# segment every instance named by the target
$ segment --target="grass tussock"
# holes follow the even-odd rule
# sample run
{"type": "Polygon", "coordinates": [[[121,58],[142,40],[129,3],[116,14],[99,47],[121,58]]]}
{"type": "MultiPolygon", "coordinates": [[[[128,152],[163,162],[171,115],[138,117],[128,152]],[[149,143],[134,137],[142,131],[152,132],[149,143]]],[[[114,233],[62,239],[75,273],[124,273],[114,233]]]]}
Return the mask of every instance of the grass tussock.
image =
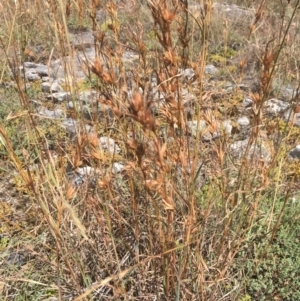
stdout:
{"type": "Polygon", "coordinates": [[[288,158],[289,151],[299,143],[299,129],[294,125],[299,109],[297,94],[284,98],[290,109],[288,121],[271,114],[265,108],[271,98],[284,97],[283,92],[292,86],[298,92],[299,38],[299,1],[251,1],[230,1],[233,15],[227,14],[222,1],[170,1],[166,0],[128,1],[69,0],[17,1],[4,0],[0,4],[0,14],[3,21],[0,28],[0,117],[0,171],[3,178],[0,188],[0,268],[1,274],[0,289],[5,300],[111,300],[299,300],[299,203],[299,162],[288,158]],[[44,79],[29,81],[26,67],[29,63],[44,64],[53,78],[58,78],[64,91],[68,92],[68,102],[56,101],[54,93],[46,94],[42,87],[44,79]],[[95,96],[95,101],[79,101],[82,94],[95,96]],[[246,115],[250,124],[245,127],[238,120],[246,115]],[[51,117],[44,115],[45,110],[55,112],[51,117]],[[242,103],[251,98],[248,108],[242,103]],[[211,64],[217,71],[207,71],[211,64]]]}

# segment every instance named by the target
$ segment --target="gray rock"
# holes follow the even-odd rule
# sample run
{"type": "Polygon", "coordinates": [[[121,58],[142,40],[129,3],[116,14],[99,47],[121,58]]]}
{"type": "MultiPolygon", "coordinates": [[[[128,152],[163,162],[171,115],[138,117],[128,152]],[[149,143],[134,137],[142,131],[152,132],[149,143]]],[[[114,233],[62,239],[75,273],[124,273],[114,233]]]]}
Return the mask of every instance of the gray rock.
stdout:
{"type": "Polygon", "coordinates": [[[225,134],[226,134],[230,135],[232,131],[232,124],[231,120],[224,120],[223,122],[222,120],[221,129],[225,134]]]}
{"type": "MultiPolygon", "coordinates": [[[[160,103],[164,103],[165,102],[165,98],[163,93],[160,92],[158,88],[154,86],[151,91],[153,100],[156,102],[160,103]]],[[[129,95],[130,99],[132,97],[132,93],[130,91],[129,95]]]]}
{"type": "Polygon", "coordinates": [[[77,168],[75,172],[73,171],[68,173],[68,178],[71,183],[76,187],[80,187],[83,184],[87,182],[91,183],[95,183],[96,178],[100,173],[98,169],[88,166],[83,166],[85,167],[81,167],[77,168]]]}
{"type": "Polygon", "coordinates": [[[112,173],[115,174],[119,173],[123,171],[125,166],[124,165],[123,163],[115,162],[112,164],[112,173]]]}
{"type": "Polygon", "coordinates": [[[289,104],[289,103],[286,102],[278,99],[272,98],[274,99],[270,99],[265,102],[264,105],[265,108],[267,113],[273,116],[276,116],[282,113],[288,108],[289,104]]]}
{"type": "Polygon", "coordinates": [[[252,106],[253,100],[250,98],[245,98],[242,103],[243,106],[247,108],[248,107],[252,106]]]}
{"type": "Polygon", "coordinates": [[[107,151],[112,154],[115,152],[118,153],[120,153],[121,150],[119,146],[115,143],[114,139],[107,137],[101,137],[100,136],[99,141],[103,150],[106,151],[107,151]]]}
{"type": "Polygon", "coordinates": [[[228,92],[230,92],[237,88],[237,86],[233,83],[229,82],[226,82],[224,85],[224,89],[228,92]]]}
{"type": "Polygon", "coordinates": [[[31,69],[27,71],[25,75],[28,81],[36,81],[40,80],[40,78],[39,73],[38,75],[34,69],[31,70],[31,69]]]}
{"type": "Polygon", "coordinates": [[[243,91],[248,91],[250,89],[249,85],[245,83],[242,83],[238,85],[238,88],[242,90],[243,91]]]}
{"type": "Polygon", "coordinates": [[[237,119],[237,121],[238,125],[242,127],[245,127],[250,125],[250,121],[248,117],[244,116],[240,117],[237,119]]]}
{"type": "Polygon", "coordinates": [[[296,147],[289,152],[289,156],[293,159],[300,159],[300,145],[297,145],[296,147]]]}
{"type": "Polygon", "coordinates": [[[98,170],[94,168],[89,166],[84,166],[86,167],[81,167],[77,168],[76,173],[83,177],[94,175],[99,172],[98,170]]]}
{"type": "Polygon", "coordinates": [[[42,78],[42,82],[51,82],[54,80],[52,78],[47,76],[43,76],[42,78]]]}
{"type": "Polygon", "coordinates": [[[73,101],[69,101],[66,105],[66,108],[69,109],[75,109],[77,107],[76,104],[75,105],[73,101]]]}
{"type": "MultiPolygon", "coordinates": [[[[68,83],[68,81],[67,81],[63,78],[57,78],[56,81],[59,85],[64,85],[68,83]]],[[[53,80],[52,77],[51,80],[53,80]]]]}
{"type": "Polygon", "coordinates": [[[70,92],[55,92],[57,93],[53,93],[47,96],[48,101],[49,100],[54,100],[52,101],[57,102],[70,101],[72,98],[72,96],[70,92]]]}
{"type": "Polygon", "coordinates": [[[63,110],[59,109],[51,110],[46,109],[48,108],[41,107],[40,109],[39,107],[38,113],[39,115],[54,119],[56,119],[63,118],[65,114],[63,110]]]}
{"type": "Polygon", "coordinates": [[[62,89],[58,83],[56,82],[50,83],[52,82],[43,82],[42,85],[42,91],[45,93],[56,93],[62,90],[62,89]]]}
{"type": "MultiPolygon", "coordinates": [[[[256,143],[252,144],[252,145],[248,154],[247,159],[250,160],[253,158],[254,161],[261,160],[261,159],[267,162],[270,160],[271,156],[270,150],[263,141],[257,141],[256,143]]],[[[249,138],[246,139],[233,142],[230,146],[230,153],[232,157],[236,159],[240,159],[243,158],[249,142],[249,138]]]]}
{"type": "MultiPolygon", "coordinates": [[[[196,120],[192,120],[194,121],[188,121],[187,124],[190,130],[192,135],[196,137],[197,131],[198,121],[196,120]]],[[[199,129],[200,135],[204,133],[206,130],[207,132],[207,125],[205,121],[203,120],[199,120],[199,129]]]]}
{"type": "MultiPolygon", "coordinates": [[[[231,135],[232,127],[231,120],[225,120],[221,122],[222,123],[217,122],[217,129],[215,132],[211,133],[208,129],[209,128],[207,124],[204,120],[200,120],[199,123],[199,129],[200,135],[202,139],[204,142],[208,142],[219,137],[224,134],[231,135]]],[[[187,124],[193,136],[196,137],[197,129],[197,124],[198,124],[197,120],[193,120],[195,121],[188,121],[187,124]]]]}
{"type": "Polygon", "coordinates": [[[188,68],[184,70],[183,73],[184,77],[186,80],[190,80],[195,74],[194,70],[192,68],[188,68]]]}
{"type": "Polygon", "coordinates": [[[23,66],[26,68],[36,68],[37,66],[37,64],[33,62],[24,62],[23,66]]]}
{"type": "Polygon", "coordinates": [[[39,65],[36,67],[36,71],[41,77],[45,76],[49,76],[50,74],[50,72],[48,71],[50,71],[46,65],[39,65]]]}
{"type": "Polygon", "coordinates": [[[204,73],[206,73],[204,74],[214,75],[219,71],[214,65],[208,65],[206,66],[205,67],[204,73]]]}
{"type": "Polygon", "coordinates": [[[282,98],[286,99],[288,101],[295,97],[298,93],[297,89],[295,89],[291,87],[287,86],[288,87],[283,88],[280,93],[282,98]]]}
{"type": "Polygon", "coordinates": [[[82,185],[85,181],[85,178],[83,176],[76,174],[71,174],[73,175],[69,177],[70,182],[74,185],[72,186],[78,187],[82,185]]]}
{"type": "MultiPolygon", "coordinates": [[[[62,125],[70,135],[74,135],[74,134],[78,133],[81,127],[80,122],[75,120],[71,118],[66,118],[62,123],[62,125]]],[[[88,132],[88,133],[93,131],[93,127],[86,124],[84,126],[85,131],[88,132]]]]}
{"type": "Polygon", "coordinates": [[[97,92],[95,91],[82,91],[84,92],[80,92],[78,96],[78,100],[82,101],[83,102],[93,102],[97,101],[97,92]]]}

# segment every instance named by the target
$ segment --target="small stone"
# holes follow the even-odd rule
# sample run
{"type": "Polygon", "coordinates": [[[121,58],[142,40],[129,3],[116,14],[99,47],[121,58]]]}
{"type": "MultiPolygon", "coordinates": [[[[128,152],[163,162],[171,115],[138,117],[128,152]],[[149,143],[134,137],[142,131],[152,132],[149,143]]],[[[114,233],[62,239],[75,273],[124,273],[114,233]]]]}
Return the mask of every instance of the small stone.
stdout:
{"type": "MultiPolygon", "coordinates": [[[[201,137],[204,142],[208,142],[219,137],[223,134],[226,134],[231,135],[232,129],[233,128],[231,122],[231,120],[226,120],[221,123],[217,122],[217,127],[216,131],[212,133],[208,130],[208,126],[204,120],[200,120],[199,123],[199,132],[201,137]]],[[[195,121],[188,121],[187,123],[192,135],[196,138],[197,130],[197,124],[198,124],[197,120],[193,120],[195,121]]]]}
{"type": "Polygon", "coordinates": [[[194,70],[192,68],[188,68],[183,71],[184,77],[186,80],[190,80],[195,74],[194,70]]]}
{"type": "Polygon", "coordinates": [[[72,96],[71,97],[71,93],[67,92],[55,92],[57,93],[53,93],[47,96],[48,101],[49,100],[53,100],[55,102],[60,102],[67,101],[71,100],[72,96]]]}
{"type": "Polygon", "coordinates": [[[99,174],[99,170],[89,166],[83,166],[85,167],[81,167],[77,168],[75,172],[71,171],[73,172],[68,173],[68,178],[71,183],[76,187],[78,187],[80,186],[87,181],[91,181],[94,182],[96,178],[96,175],[99,174]]]}
{"type": "Polygon", "coordinates": [[[296,159],[300,159],[300,145],[298,145],[292,150],[291,150],[289,154],[291,158],[296,159]]]}
{"type": "MultiPolygon", "coordinates": [[[[62,123],[62,125],[66,130],[69,134],[73,135],[77,133],[80,129],[80,122],[77,121],[71,118],[66,118],[62,123]]],[[[85,127],[85,131],[88,133],[93,131],[93,127],[87,124],[85,124],[84,127],[85,127]]]]}
{"type": "Polygon", "coordinates": [[[56,93],[62,90],[58,83],[56,82],[50,83],[52,82],[43,82],[42,85],[42,92],[47,93],[56,93]]]}
{"type": "Polygon", "coordinates": [[[253,100],[250,98],[245,98],[242,103],[242,104],[244,107],[248,107],[252,106],[253,100]]]}
{"type": "Polygon", "coordinates": [[[36,68],[37,66],[37,64],[33,62],[24,62],[23,66],[26,68],[36,68]]]}
{"type": "Polygon", "coordinates": [[[74,109],[75,107],[73,101],[69,101],[66,106],[68,110],[69,109],[74,109]]]}
{"type": "MultiPolygon", "coordinates": [[[[197,131],[198,121],[196,120],[192,121],[188,121],[187,124],[190,129],[192,135],[196,137],[197,131]]],[[[208,130],[207,129],[207,125],[205,121],[203,120],[199,120],[199,131],[201,135],[204,131],[208,130]]]]}
{"type": "Polygon", "coordinates": [[[88,166],[84,166],[86,167],[78,168],[77,168],[76,172],[80,175],[84,177],[92,175],[95,175],[96,173],[96,169],[92,167],[88,166]]]}
{"type": "Polygon", "coordinates": [[[41,76],[49,76],[49,72],[50,74],[48,67],[44,65],[38,65],[36,69],[36,72],[41,76]]]}
{"type": "Polygon", "coordinates": [[[238,118],[237,122],[239,126],[246,127],[244,126],[248,126],[250,125],[250,121],[248,117],[244,116],[243,116],[239,118],[238,118]]]}
{"type": "Polygon", "coordinates": [[[107,151],[112,154],[115,152],[118,153],[120,153],[121,150],[119,146],[115,143],[114,139],[107,137],[101,137],[100,136],[99,141],[101,145],[103,150],[106,151],[107,151]]]}
{"type": "Polygon", "coordinates": [[[47,76],[43,76],[42,78],[42,82],[51,82],[54,80],[52,78],[47,76]]]}
{"type": "Polygon", "coordinates": [[[27,71],[25,77],[26,75],[27,80],[30,81],[36,81],[40,80],[40,76],[34,71],[36,70],[29,70],[31,71],[27,71]]]}
{"type": "Polygon", "coordinates": [[[231,120],[225,120],[222,122],[222,126],[224,131],[227,135],[231,135],[232,131],[232,127],[233,129],[231,122],[231,120]]]}
{"type": "Polygon", "coordinates": [[[124,169],[124,164],[116,162],[115,161],[112,165],[112,173],[114,174],[122,172],[124,169]]]}
{"type": "Polygon", "coordinates": [[[205,66],[205,68],[204,73],[206,74],[215,75],[218,71],[218,69],[213,65],[209,65],[205,66]]]}
{"type": "Polygon", "coordinates": [[[64,117],[64,111],[60,109],[56,109],[52,111],[53,110],[48,110],[47,108],[41,107],[38,111],[38,113],[39,115],[54,119],[58,119],[64,117]]]}
{"type": "Polygon", "coordinates": [[[274,99],[267,100],[264,104],[265,109],[266,107],[266,112],[270,114],[271,115],[276,116],[283,112],[288,108],[289,104],[289,103],[286,102],[278,99],[272,98],[274,99]]]}
{"type": "Polygon", "coordinates": [[[249,90],[249,86],[246,84],[242,83],[238,85],[239,86],[237,87],[243,91],[248,91],[249,90]]]}
{"type": "Polygon", "coordinates": [[[297,96],[298,92],[298,89],[294,89],[294,88],[288,86],[288,87],[283,88],[281,91],[281,97],[282,97],[288,101],[297,96]]]}
{"type": "MultiPolygon", "coordinates": [[[[264,159],[262,160],[269,161],[270,159],[270,151],[269,149],[264,142],[265,141],[257,141],[257,142],[251,145],[248,155],[247,159],[250,160],[253,156],[254,161],[257,160],[264,159]]],[[[233,142],[230,146],[230,152],[232,156],[233,157],[237,159],[241,159],[244,155],[248,145],[249,141],[248,137],[247,139],[233,142]]]]}

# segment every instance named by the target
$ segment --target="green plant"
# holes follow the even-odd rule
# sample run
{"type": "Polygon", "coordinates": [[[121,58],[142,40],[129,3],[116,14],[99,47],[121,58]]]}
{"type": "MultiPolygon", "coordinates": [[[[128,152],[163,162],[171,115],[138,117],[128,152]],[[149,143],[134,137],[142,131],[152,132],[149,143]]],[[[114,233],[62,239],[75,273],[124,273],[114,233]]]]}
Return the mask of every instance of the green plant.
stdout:
{"type": "MultiPolygon", "coordinates": [[[[276,298],[280,298],[284,300],[298,300],[300,296],[299,284],[300,278],[299,270],[300,266],[299,245],[299,229],[297,221],[299,217],[300,209],[298,201],[293,202],[291,200],[285,208],[280,225],[278,229],[268,230],[264,220],[258,221],[251,232],[252,234],[250,240],[246,241],[247,249],[246,254],[244,251],[237,257],[241,259],[243,269],[247,279],[246,284],[248,294],[255,300],[270,300],[276,298]]],[[[274,216],[274,221],[278,219],[283,205],[283,201],[277,201],[274,216]]],[[[272,227],[276,226],[273,222],[272,227]]]]}

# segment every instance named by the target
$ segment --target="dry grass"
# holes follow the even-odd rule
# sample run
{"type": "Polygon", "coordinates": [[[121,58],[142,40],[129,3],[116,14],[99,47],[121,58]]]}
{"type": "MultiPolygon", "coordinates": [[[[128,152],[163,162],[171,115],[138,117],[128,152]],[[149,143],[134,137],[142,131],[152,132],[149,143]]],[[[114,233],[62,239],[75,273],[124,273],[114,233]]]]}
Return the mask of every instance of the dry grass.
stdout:
{"type": "MultiPolygon", "coordinates": [[[[36,112],[21,72],[15,72],[13,77],[20,104],[18,110],[9,116],[11,124],[4,121],[0,126],[1,156],[18,174],[15,180],[20,195],[18,201],[26,217],[23,226],[13,224],[1,239],[0,250],[3,254],[2,287],[3,300],[47,300],[51,297],[66,300],[254,300],[246,288],[253,272],[246,271],[244,254],[253,254],[250,243],[260,238],[262,227],[266,243],[271,245],[282,222],[285,210],[298,187],[297,168],[291,173],[286,159],[287,141],[298,143],[294,128],[287,123],[282,125],[278,119],[271,120],[264,112],[264,104],[283,85],[297,81],[298,44],[296,7],[300,1],[281,6],[281,14],[265,1],[257,1],[249,10],[249,25],[241,27],[217,14],[212,1],[206,0],[198,4],[185,1],[149,0],[145,3],[88,0],[5,1],[0,4],[0,12],[4,20],[0,33],[2,71],[0,80],[4,82],[9,76],[9,71],[29,60],[49,63],[52,58],[62,58],[67,72],[65,87],[71,91],[74,104],[82,87],[75,76],[74,68],[66,56],[74,57],[81,49],[75,48],[70,41],[69,31],[80,31],[87,28],[93,29],[96,59],[83,61],[89,87],[96,87],[98,103],[87,120],[80,107],[66,113],[79,121],[80,128],[73,137],[63,132],[57,122],[46,123],[36,112]],[[230,152],[230,146],[239,134],[227,134],[220,126],[221,122],[237,116],[243,97],[252,96],[251,124],[246,147],[239,159],[230,152]],[[230,92],[218,88],[204,71],[211,58],[219,65],[224,82],[229,79],[237,84],[230,92]],[[28,257],[18,271],[8,269],[4,262],[11,253],[20,250],[28,257]],[[92,167],[84,184],[78,187],[68,178],[68,172],[83,168],[92,167]],[[121,150],[110,153],[102,149],[99,136],[114,138],[121,150]],[[25,131],[26,147],[16,144],[10,134],[11,126],[25,131]],[[269,149],[269,159],[265,160],[255,155],[261,145],[269,149]],[[244,92],[237,87],[250,77],[254,88],[244,92]],[[96,111],[105,104],[111,112],[101,119],[96,111]],[[125,63],[120,57],[129,52],[135,55],[135,62],[125,63]],[[192,68],[195,74],[191,79],[184,78],[183,69],[192,68]],[[205,136],[221,131],[218,138],[207,142],[205,136]],[[188,125],[191,120],[198,121],[193,135],[188,125]],[[123,164],[123,172],[114,172],[114,163],[123,164]],[[184,95],[187,91],[195,96],[190,102],[184,95]],[[104,17],[99,21],[97,14],[100,8],[104,17]],[[203,119],[207,126],[205,131],[200,127],[203,119]],[[93,128],[92,132],[85,129],[86,122],[93,128]]],[[[11,226],[11,213],[2,214],[11,226]]],[[[271,294],[275,300],[278,293],[276,289],[271,294]]],[[[264,255],[253,260],[261,261],[264,255]]]]}

